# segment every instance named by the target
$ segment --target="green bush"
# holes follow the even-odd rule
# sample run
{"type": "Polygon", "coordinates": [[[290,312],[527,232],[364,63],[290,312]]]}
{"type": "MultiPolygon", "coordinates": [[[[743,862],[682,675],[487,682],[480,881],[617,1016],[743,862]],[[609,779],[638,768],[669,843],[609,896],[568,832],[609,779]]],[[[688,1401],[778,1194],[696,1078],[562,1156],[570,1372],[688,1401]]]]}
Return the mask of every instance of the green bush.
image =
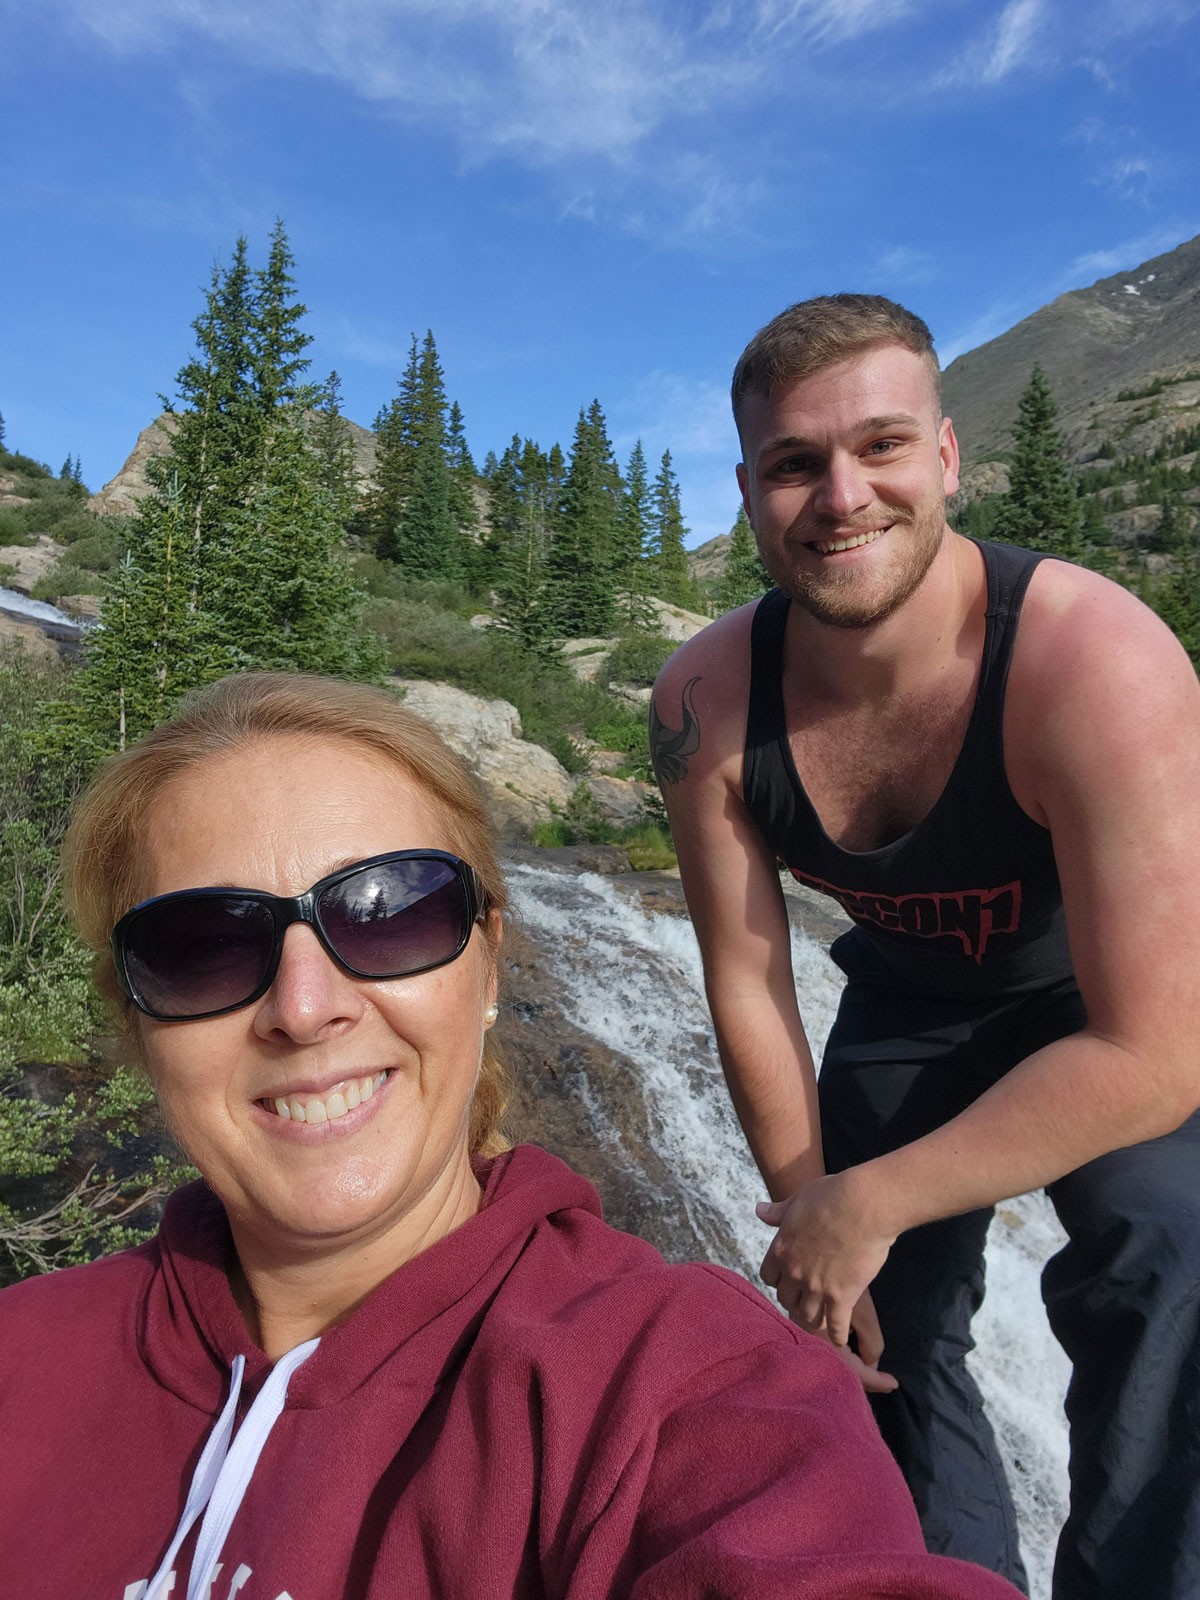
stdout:
{"type": "Polygon", "coordinates": [[[609,680],[613,682],[648,686],[653,684],[662,666],[678,646],[660,633],[639,630],[623,635],[608,658],[607,671],[609,680]]]}

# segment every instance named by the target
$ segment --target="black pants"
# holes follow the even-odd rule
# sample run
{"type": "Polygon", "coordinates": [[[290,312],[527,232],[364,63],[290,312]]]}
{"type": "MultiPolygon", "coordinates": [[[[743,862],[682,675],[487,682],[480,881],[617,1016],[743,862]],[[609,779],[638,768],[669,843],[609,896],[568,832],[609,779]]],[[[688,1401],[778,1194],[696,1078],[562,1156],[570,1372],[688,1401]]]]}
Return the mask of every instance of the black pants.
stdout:
{"type": "MultiPolygon", "coordinates": [[[[1071,1450],[1071,1506],[1054,1567],[1054,1600],[1197,1600],[1200,1590],[1200,1112],[1172,1134],[1105,1155],[1050,1185],[1047,1192],[1070,1239],[1043,1271],[1042,1290],[1052,1329],[1074,1365],[1067,1404],[1071,1450]]],[[[971,1320],[984,1294],[983,1248],[992,1212],[988,1208],[914,1229],[898,1238],[871,1289],[886,1343],[884,1366],[900,1380],[898,1392],[872,1398],[880,1429],[906,1476],[931,1551],[978,1562],[1025,1588],[1010,1494],[977,1388],[966,1368],[971,1320]]],[[[826,1165],[833,1172],[906,1144],[955,1116],[1021,1059],[1085,1025],[1082,1001],[1073,985],[982,1004],[899,991],[869,947],[850,934],[833,951],[849,979],[822,1064],[820,1094],[826,1165]]]]}

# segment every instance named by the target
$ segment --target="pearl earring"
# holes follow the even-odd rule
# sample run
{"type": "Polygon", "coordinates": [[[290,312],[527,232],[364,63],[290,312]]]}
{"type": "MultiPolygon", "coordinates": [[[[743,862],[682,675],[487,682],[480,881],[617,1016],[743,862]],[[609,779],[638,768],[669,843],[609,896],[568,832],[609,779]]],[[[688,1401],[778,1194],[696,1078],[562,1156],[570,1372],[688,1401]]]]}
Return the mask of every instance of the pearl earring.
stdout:
{"type": "Polygon", "coordinates": [[[498,1008],[495,1004],[491,1004],[484,1010],[483,1019],[486,1027],[491,1027],[497,1021],[499,1013],[498,1008]]]}

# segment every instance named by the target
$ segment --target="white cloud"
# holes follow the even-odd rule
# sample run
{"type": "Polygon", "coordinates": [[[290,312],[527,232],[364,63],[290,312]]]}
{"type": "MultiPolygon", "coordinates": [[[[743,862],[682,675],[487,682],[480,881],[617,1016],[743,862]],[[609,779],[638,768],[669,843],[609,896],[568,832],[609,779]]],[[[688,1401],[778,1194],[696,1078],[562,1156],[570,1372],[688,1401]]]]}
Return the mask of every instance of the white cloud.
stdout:
{"type": "Polygon", "coordinates": [[[877,260],[876,271],[888,282],[895,285],[923,283],[932,280],[937,274],[937,262],[932,254],[902,245],[898,245],[886,249],[877,260]]]}
{"type": "Polygon", "coordinates": [[[649,455],[659,439],[669,445],[673,456],[715,456],[731,464],[738,459],[738,443],[732,420],[727,385],[710,380],[694,379],[659,369],[642,378],[632,396],[616,408],[621,420],[616,442],[622,450],[628,449],[639,436],[644,440],[649,455]]]}
{"type": "Polygon", "coordinates": [[[1182,241],[1190,238],[1200,231],[1200,221],[1193,219],[1189,222],[1177,222],[1125,240],[1108,248],[1083,253],[1072,261],[1053,292],[1060,293],[1067,289],[1087,286],[1099,279],[1124,271],[1131,271],[1145,261],[1174,248],[1182,241]]]}
{"type": "Polygon", "coordinates": [[[983,37],[972,44],[940,77],[939,82],[946,86],[995,84],[1031,62],[1044,24],[1044,0],[1008,0],[999,16],[983,37]]]}
{"type": "Polygon", "coordinates": [[[753,0],[748,13],[725,0],[677,8],[653,0],[364,0],[97,0],[45,0],[73,15],[76,25],[118,54],[164,51],[187,39],[205,39],[259,69],[310,73],[330,80],[408,120],[437,121],[461,140],[470,158],[508,152],[536,164],[554,165],[591,156],[623,164],[671,120],[690,121],[746,102],[752,93],[771,88],[783,59],[834,46],[881,29],[939,0],[753,0]]]}
{"type": "Polygon", "coordinates": [[[755,38],[765,41],[784,35],[802,37],[808,44],[833,45],[876,30],[899,20],[916,9],[911,0],[758,0],[753,9],[755,38]]]}

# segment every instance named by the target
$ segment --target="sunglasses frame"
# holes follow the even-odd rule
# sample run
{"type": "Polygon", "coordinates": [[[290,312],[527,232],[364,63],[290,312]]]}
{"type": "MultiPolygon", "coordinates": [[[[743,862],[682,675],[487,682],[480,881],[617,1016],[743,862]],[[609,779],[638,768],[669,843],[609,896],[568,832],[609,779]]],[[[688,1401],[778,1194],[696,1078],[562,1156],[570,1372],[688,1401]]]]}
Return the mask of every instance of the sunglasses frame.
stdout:
{"type": "Polygon", "coordinates": [[[277,974],[287,928],[298,922],[310,926],[333,963],[352,978],[379,981],[418,975],[451,963],[464,952],[476,924],[485,921],[489,901],[474,867],[453,854],[430,848],[388,852],[355,862],[317,881],[304,893],[295,897],[280,897],[265,891],[229,886],[210,886],[173,892],[148,899],[131,908],[116,924],[111,935],[111,951],[118,981],[132,1004],[147,1017],[160,1022],[191,1022],[229,1014],[252,1004],[268,992],[277,974]],[[263,981],[246,998],[227,1006],[183,1016],[158,1013],[142,998],[129,974],[125,951],[129,932],[143,912],[166,903],[214,899],[232,895],[266,906],[273,920],[273,942],[263,981]],[[334,947],[320,920],[318,903],[323,893],[361,872],[383,864],[409,860],[433,861],[449,866],[463,888],[468,913],[464,933],[453,953],[427,965],[394,973],[365,973],[352,966],[334,947]]]}

